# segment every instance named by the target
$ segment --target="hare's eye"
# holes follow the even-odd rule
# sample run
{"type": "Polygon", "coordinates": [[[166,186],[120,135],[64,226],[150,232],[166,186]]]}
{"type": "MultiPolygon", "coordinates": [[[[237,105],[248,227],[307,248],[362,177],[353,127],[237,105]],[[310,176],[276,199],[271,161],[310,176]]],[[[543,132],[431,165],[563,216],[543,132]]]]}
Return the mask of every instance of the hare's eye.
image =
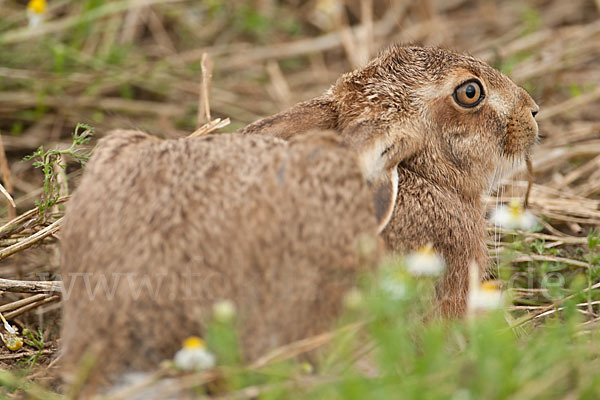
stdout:
{"type": "Polygon", "coordinates": [[[453,95],[454,99],[459,105],[463,107],[470,108],[475,106],[481,102],[485,96],[484,95],[482,87],[478,80],[473,79],[466,82],[462,84],[456,88],[453,95]]]}

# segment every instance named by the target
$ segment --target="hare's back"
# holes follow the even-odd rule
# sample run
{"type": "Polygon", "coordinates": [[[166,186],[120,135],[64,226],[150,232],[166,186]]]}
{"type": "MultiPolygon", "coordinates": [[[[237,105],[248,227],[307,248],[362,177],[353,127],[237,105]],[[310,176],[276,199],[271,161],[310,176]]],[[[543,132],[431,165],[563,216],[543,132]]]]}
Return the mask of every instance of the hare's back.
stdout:
{"type": "Polygon", "coordinates": [[[292,142],[261,136],[217,135],[195,139],[161,141],[140,133],[120,132],[100,144],[85,173],[81,183],[69,204],[62,236],[62,272],[65,285],[72,292],[65,299],[63,335],[65,364],[76,362],[93,341],[103,352],[103,366],[114,372],[125,365],[145,369],[172,355],[186,335],[201,334],[213,303],[223,299],[234,300],[244,324],[239,328],[246,356],[252,359],[270,348],[328,328],[338,308],[341,296],[353,283],[356,270],[360,269],[356,245],[361,236],[375,234],[376,225],[369,191],[352,156],[344,149],[309,140],[292,142]],[[99,285],[100,289],[91,297],[89,289],[99,285]],[[119,331],[119,340],[111,341],[115,331],[119,331]],[[107,283],[108,290],[102,290],[102,280],[107,283]]]}

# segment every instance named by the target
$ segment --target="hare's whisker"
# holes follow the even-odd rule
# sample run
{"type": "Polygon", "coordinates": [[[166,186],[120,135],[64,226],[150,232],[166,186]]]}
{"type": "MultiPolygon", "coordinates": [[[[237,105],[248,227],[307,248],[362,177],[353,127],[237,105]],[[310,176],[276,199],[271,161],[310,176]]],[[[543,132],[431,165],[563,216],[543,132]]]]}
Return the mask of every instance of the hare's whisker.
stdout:
{"type": "MultiPolygon", "coordinates": [[[[497,272],[499,278],[499,239],[500,239],[497,225],[494,222],[494,238],[495,256],[495,260],[498,271],[497,272]]],[[[498,209],[499,195],[499,188],[496,188],[495,202],[494,211],[498,209]]],[[[499,165],[495,167],[494,176],[494,181],[496,181],[500,166],[499,165]]]]}

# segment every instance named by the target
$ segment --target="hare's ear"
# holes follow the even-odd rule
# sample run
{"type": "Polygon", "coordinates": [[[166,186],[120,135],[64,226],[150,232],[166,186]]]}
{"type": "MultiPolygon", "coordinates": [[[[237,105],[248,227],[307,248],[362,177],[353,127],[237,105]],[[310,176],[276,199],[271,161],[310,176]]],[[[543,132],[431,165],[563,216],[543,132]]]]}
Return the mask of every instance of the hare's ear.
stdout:
{"type": "Polygon", "coordinates": [[[287,110],[266,118],[261,119],[239,130],[238,133],[245,134],[258,134],[278,137],[286,140],[298,134],[304,133],[314,129],[334,129],[337,122],[337,112],[331,99],[327,96],[321,96],[308,101],[297,104],[287,110]]]}
{"type": "Polygon", "coordinates": [[[397,169],[399,164],[413,155],[422,148],[424,142],[423,137],[402,126],[394,126],[376,121],[365,121],[348,127],[342,131],[343,140],[357,153],[359,166],[372,191],[379,231],[383,230],[391,218],[396,201],[398,187],[398,173],[397,169]]]}
{"type": "Polygon", "coordinates": [[[385,229],[391,218],[393,213],[397,198],[398,188],[398,173],[397,168],[394,168],[386,174],[381,175],[377,180],[369,183],[372,192],[375,211],[378,227],[377,232],[379,233],[385,229]]]}

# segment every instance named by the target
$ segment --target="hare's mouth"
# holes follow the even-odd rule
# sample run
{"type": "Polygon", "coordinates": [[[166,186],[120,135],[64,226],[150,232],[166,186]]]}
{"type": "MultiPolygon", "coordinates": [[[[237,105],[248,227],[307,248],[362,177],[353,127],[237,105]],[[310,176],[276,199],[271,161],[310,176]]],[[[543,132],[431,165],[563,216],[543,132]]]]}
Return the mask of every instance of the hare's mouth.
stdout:
{"type": "Polygon", "coordinates": [[[512,161],[513,163],[522,161],[526,158],[530,156],[532,152],[532,148],[539,142],[539,138],[536,136],[533,140],[523,141],[525,142],[520,141],[504,142],[501,148],[501,157],[508,160],[512,161]]]}

